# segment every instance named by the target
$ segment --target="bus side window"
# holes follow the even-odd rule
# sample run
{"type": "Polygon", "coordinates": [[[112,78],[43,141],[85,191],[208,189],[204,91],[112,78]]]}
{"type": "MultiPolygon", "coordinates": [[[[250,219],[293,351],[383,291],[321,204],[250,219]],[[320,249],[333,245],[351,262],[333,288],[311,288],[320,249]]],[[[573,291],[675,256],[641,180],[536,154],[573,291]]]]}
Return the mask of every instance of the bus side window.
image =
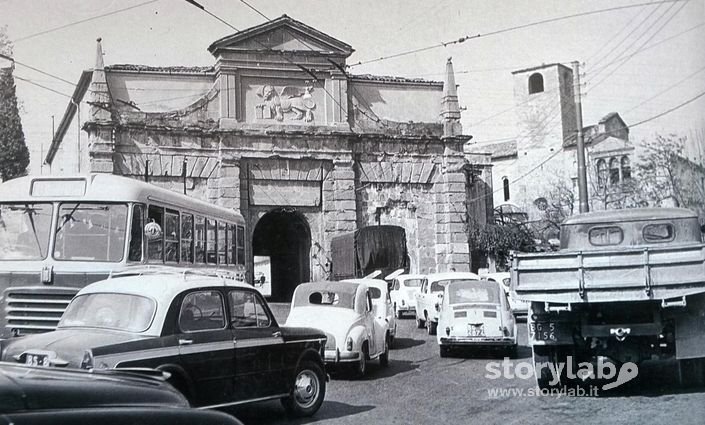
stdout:
{"type": "Polygon", "coordinates": [[[228,255],[229,253],[228,264],[232,265],[237,264],[236,236],[236,228],[234,225],[228,224],[228,255]]]}
{"type": "Polygon", "coordinates": [[[201,216],[196,216],[195,233],[195,263],[205,263],[205,218],[201,216]]]}
{"type": "Polygon", "coordinates": [[[217,245],[216,221],[212,219],[206,219],[206,264],[217,264],[217,248],[216,243],[217,245]]]}
{"type": "Polygon", "coordinates": [[[217,224],[217,238],[218,264],[224,265],[226,264],[227,250],[227,245],[226,228],[225,223],[219,221],[217,224]]]}
{"type": "Polygon", "coordinates": [[[193,226],[194,224],[193,215],[189,214],[182,214],[181,219],[181,263],[194,263],[193,231],[193,226]]]}
{"type": "Polygon", "coordinates": [[[161,234],[150,237],[147,242],[147,257],[148,261],[157,262],[164,262],[164,252],[163,248],[164,238],[164,210],[162,207],[150,206],[148,210],[148,223],[153,222],[159,225],[162,229],[161,234]]]}
{"type": "Polygon", "coordinates": [[[141,262],[142,260],[143,244],[144,222],[144,206],[140,204],[135,204],[133,207],[133,213],[130,234],[130,239],[128,257],[128,261],[141,262]]]}
{"type": "Polygon", "coordinates": [[[175,263],[179,261],[179,248],[180,236],[179,215],[178,211],[170,210],[166,210],[165,217],[164,235],[165,241],[165,261],[168,262],[175,263]]]}
{"type": "Polygon", "coordinates": [[[237,265],[245,265],[245,241],[244,226],[237,226],[237,265]]]}

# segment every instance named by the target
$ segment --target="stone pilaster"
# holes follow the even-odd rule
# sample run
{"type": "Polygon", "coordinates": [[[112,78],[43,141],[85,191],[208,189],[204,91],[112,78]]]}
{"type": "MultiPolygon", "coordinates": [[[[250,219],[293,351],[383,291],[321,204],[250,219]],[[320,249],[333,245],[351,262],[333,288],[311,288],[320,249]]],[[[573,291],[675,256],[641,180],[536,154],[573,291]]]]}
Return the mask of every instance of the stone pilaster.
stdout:
{"type": "Polygon", "coordinates": [[[89,140],[88,144],[89,154],[89,168],[88,172],[93,173],[115,173],[114,160],[114,152],[115,148],[114,137],[114,130],[112,126],[98,125],[94,123],[87,123],[84,128],[88,135],[89,140]]]}
{"type": "Polygon", "coordinates": [[[357,227],[357,209],[355,195],[355,174],[353,168],[353,162],[352,158],[334,160],[332,169],[328,172],[323,181],[323,197],[324,233],[326,249],[330,249],[330,239],[338,234],[354,231],[357,227]]]}
{"type": "Polygon", "coordinates": [[[467,229],[466,188],[467,179],[463,168],[465,163],[459,158],[444,158],[440,173],[434,185],[435,197],[435,208],[434,214],[436,247],[436,271],[440,272],[453,270],[458,271],[469,271],[470,265],[470,258],[467,229]]]}
{"type": "Polygon", "coordinates": [[[215,180],[215,188],[216,196],[214,201],[217,205],[228,208],[239,210],[241,206],[240,195],[241,197],[240,170],[240,162],[239,158],[221,158],[219,166],[216,171],[217,175],[210,180],[215,180]]]}

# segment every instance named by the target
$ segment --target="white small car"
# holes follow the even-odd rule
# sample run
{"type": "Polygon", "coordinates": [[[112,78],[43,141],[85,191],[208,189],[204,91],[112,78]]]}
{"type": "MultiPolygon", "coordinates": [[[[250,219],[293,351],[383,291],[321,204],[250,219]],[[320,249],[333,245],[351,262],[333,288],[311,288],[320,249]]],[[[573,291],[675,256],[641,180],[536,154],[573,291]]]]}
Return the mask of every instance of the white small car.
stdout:
{"type": "Polygon", "coordinates": [[[386,321],[377,320],[372,297],[374,290],[364,283],[341,281],[337,282],[324,281],[300,284],[295,290],[289,315],[285,326],[307,327],[320,329],[326,334],[327,338],[324,354],[324,359],[326,366],[352,365],[357,376],[364,376],[367,372],[367,361],[378,359],[381,367],[386,367],[389,361],[390,331],[386,321]]]}
{"type": "Polygon", "coordinates": [[[511,311],[506,294],[500,287],[499,283],[491,281],[456,281],[450,283],[444,288],[438,325],[437,339],[440,349],[440,357],[447,357],[453,348],[460,347],[484,347],[504,350],[509,357],[515,357],[517,349],[517,336],[515,319],[511,311]]]}
{"type": "Polygon", "coordinates": [[[510,293],[511,285],[510,272],[496,272],[494,273],[489,273],[482,275],[482,278],[500,283],[502,288],[509,299],[509,303],[512,311],[515,317],[523,316],[527,316],[530,305],[530,302],[518,299],[510,293]]]}
{"type": "Polygon", "coordinates": [[[389,330],[390,339],[389,343],[390,349],[393,345],[393,342],[397,332],[397,324],[388,288],[388,284],[385,280],[377,279],[364,279],[348,279],[349,282],[364,283],[369,287],[375,313],[376,319],[387,323],[389,330]]]}
{"type": "Polygon", "coordinates": [[[419,292],[424,275],[418,274],[402,274],[394,278],[391,283],[391,289],[390,294],[396,318],[401,319],[404,312],[415,313],[416,307],[416,301],[415,294],[419,292]]]}
{"type": "Polygon", "coordinates": [[[474,273],[466,272],[445,272],[429,274],[424,278],[419,292],[415,294],[416,300],[416,322],[418,328],[426,327],[427,331],[429,335],[435,335],[438,319],[443,291],[449,283],[457,281],[479,281],[480,277],[474,273]]]}

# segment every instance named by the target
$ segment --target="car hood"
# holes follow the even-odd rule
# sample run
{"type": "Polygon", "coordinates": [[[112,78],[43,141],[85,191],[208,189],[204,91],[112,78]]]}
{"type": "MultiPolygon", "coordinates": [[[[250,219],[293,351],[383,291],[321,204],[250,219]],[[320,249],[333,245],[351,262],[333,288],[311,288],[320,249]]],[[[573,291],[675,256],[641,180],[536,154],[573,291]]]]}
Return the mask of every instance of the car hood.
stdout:
{"type": "Polygon", "coordinates": [[[100,371],[92,372],[79,370],[38,367],[29,367],[5,363],[0,363],[0,392],[3,398],[0,413],[6,413],[36,410],[64,409],[129,406],[139,406],[188,407],[186,399],[163,380],[138,374],[113,371],[100,371]]]}
{"type": "Polygon", "coordinates": [[[3,341],[3,350],[1,360],[9,362],[19,362],[15,357],[27,351],[40,352],[46,352],[52,360],[52,364],[58,366],[65,366],[78,368],[83,357],[85,350],[102,346],[122,343],[149,337],[125,332],[110,330],[78,328],[62,329],[41,334],[31,335],[3,341]]]}
{"type": "Polygon", "coordinates": [[[319,329],[327,334],[334,336],[336,341],[344,341],[350,328],[360,320],[360,316],[353,310],[335,307],[314,307],[306,306],[292,309],[286,322],[286,326],[305,326],[319,329]]]}

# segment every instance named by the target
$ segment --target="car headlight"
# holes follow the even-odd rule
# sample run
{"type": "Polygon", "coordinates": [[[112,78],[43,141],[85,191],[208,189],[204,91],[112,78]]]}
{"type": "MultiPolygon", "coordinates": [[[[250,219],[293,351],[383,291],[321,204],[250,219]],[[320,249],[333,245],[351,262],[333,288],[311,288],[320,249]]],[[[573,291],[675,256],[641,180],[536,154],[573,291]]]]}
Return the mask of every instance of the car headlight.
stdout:
{"type": "Polygon", "coordinates": [[[348,337],[346,341],[346,350],[348,351],[352,351],[353,349],[353,341],[352,337],[348,337]]]}

